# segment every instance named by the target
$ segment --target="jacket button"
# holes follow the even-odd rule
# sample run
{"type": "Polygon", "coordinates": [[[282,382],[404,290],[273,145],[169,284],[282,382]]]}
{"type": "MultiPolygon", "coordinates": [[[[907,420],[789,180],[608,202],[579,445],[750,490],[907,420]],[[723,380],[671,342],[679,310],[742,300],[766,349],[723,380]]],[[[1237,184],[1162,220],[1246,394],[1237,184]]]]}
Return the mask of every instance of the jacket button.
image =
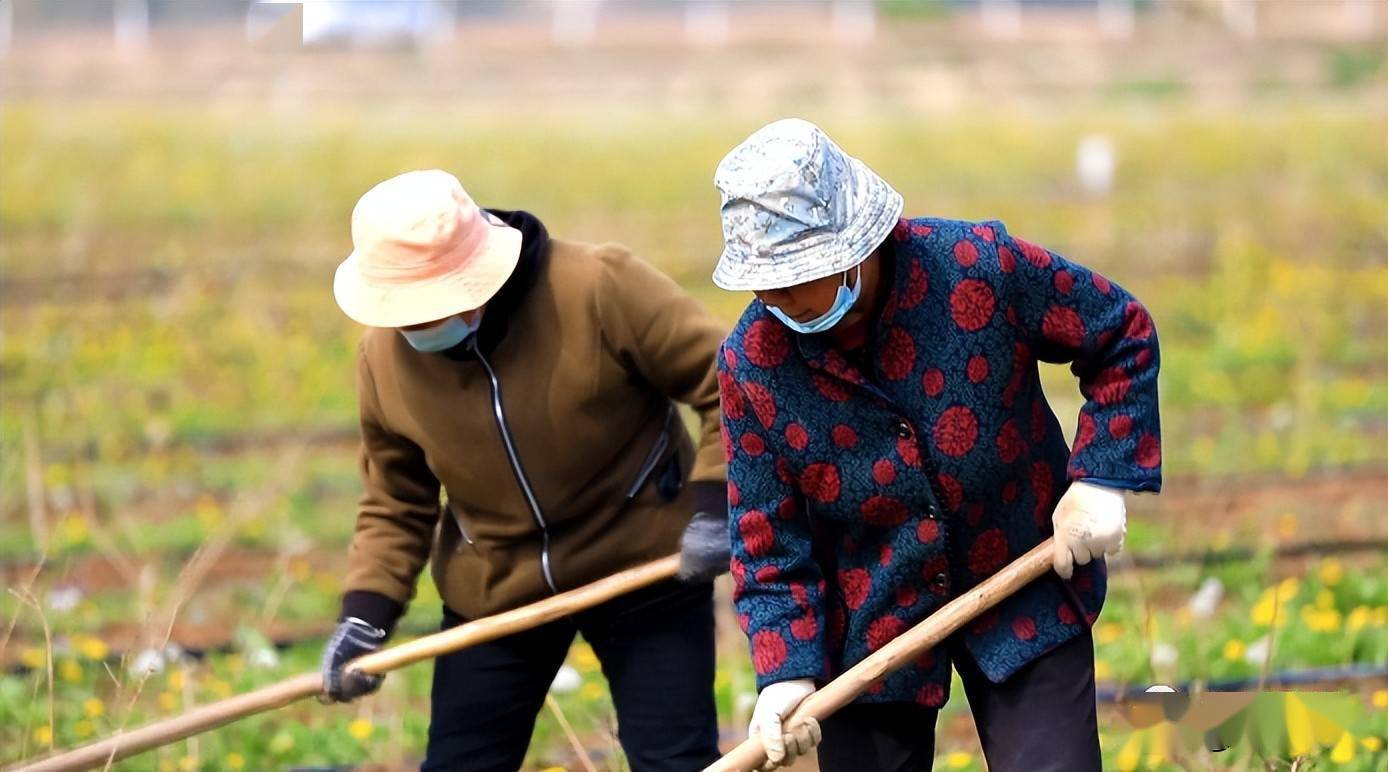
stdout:
{"type": "Polygon", "coordinates": [[[938,519],[940,515],[939,509],[935,505],[931,504],[927,506],[926,514],[929,519],[938,519]]]}
{"type": "Polygon", "coordinates": [[[913,431],[910,425],[904,421],[898,422],[897,431],[900,438],[909,438],[913,435],[913,431]]]}
{"type": "Polygon", "coordinates": [[[935,576],[933,584],[937,587],[944,588],[948,583],[948,579],[947,575],[943,573],[940,573],[935,576]]]}

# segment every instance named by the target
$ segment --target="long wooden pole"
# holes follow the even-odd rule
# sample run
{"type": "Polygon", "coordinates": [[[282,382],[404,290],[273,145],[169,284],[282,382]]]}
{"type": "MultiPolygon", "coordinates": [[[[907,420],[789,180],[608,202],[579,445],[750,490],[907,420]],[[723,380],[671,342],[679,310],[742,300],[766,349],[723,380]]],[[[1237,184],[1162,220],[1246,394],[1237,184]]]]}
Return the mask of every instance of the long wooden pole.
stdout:
{"type": "MultiPolygon", "coordinates": [[[[679,556],[675,555],[623,571],[589,584],[495,616],[490,616],[373,653],[353,661],[351,667],[366,673],[379,674],[535,627],[677,575],[679,556]]],[[[315,672],[302,674],[254,691],[205,705],[173,718],[166,719],[43,759],[10,769],[14,772],[63,772],[92,769],[229,723],[251,715],[275,709],[322,692],[321,674],[315,672]]]]}
{"type": "MultiPolygon", "coordinates": [[[[821,720],[848,704],[883,677],[916,659],[927,650],[939,644],[973,618],[1044,574],[1052,567],[1053,539],[1048,539],[988,579],[961,595],[806,698],[784,721],[791,723],[811,717],[821,720]]],[[[749,738],[708,768],[705,772],[748,772],[759,769],[767,758],[758,738],[749,738]]]]}

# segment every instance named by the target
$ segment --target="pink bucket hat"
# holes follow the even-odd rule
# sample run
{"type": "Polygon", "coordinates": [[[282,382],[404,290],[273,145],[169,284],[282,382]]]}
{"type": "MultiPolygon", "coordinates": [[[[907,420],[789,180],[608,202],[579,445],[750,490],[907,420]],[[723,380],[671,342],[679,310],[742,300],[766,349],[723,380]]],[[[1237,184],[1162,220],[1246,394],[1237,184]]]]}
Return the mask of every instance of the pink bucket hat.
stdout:
{"type": "Polygon", "coordinates": [[[440,169],[407,172],[379,183],[362,196],[352,212],[351,226],[354,251],[337,267],[333,293],[341,309],[354,321],[373,327],[402,327],[434,321],[482,306],[495,295],[512,273],[518,261],[522,239],[521,231],[492,221],[467,194],[456,177],[440,169]]]}

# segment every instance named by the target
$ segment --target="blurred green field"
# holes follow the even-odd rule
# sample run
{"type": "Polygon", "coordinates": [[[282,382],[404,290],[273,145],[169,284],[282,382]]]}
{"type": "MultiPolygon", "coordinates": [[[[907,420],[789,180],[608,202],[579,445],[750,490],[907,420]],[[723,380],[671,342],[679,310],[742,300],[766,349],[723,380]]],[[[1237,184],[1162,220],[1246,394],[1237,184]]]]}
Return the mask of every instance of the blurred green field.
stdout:
{"type": "MultiPolygon", "coordinates": [[[[18,622],[0,657],[17,670],[0,679],[0,763],[81,741],[315,666],[320,636],[332,620],[356,492],[351,357],[359,331],[332,303],[330,275],[350,246],[348,215],[359,194],[379,180],[412,167],[447,167],[487,206],[533,210],[562,238],[621,241],[666,270],[729,322],[748,298],[716,291],[707,278],[721,245],[711,170],[724,152],[760,122],[727,118],[673,121],[631,115],[515,116],[438,108],[340,106],[305,112],[219,104],[9,101],[0,115],[0,476],[0,552],[7,584],[0,617],[18,622]],[[168,628],[186,645],[220,645],[241,631],[234,651],[171,666],[143,681],[110,652],[160,644],[168,628]],[[265,637],[310,637],[264,663],[265,637]],[[21,591],[39,554],[47,561],[31,594],[21,591]],[[201,547],[206,572],[179,575],[201,547]],[[52,599],[71,586],[82,591],[69,605],[52,599]]],[[[1388,113],[1356,103],[1283,101],[1237,112],[1124,102],[1054,111],[1005,110],[929,119],[901,115],[829,116],[822,125],[903,191],[909,214],[1004,220],[1011,230],[1101,271],[1137,294],[1154,314],[1164,349],[1161,388],[1168,495],[1135,500],[1129,547],[1139,554],[1248,544],[1259,551],[1252,561],[1137,571],[1118,562],[1111,599],[1097,628],[1099,680],[1107,686],[1242,677],[1285,668],[1388,663],[1388,554],[1276,562],[1269,550],[1302,539],[1388,537],[1383,501],[1388,437],[1388,113]],[[1108,197],[1087,197],[1073,179],[1075,143],[1089,133],[1108,135],[1120,152],[1116,187],[1108,197]],[[1226,589],[1213,617],[1191,612],[1189,597],[1212,576],[1226,589]]],[[[231,769],[374,762],[390,768],[420,758],[427,722],[428,667],[391,676],[379,698],[332,710],[309,704],[237,724],[116,768],[231,769]]],[[[584,682],[557,702],[601,767],[621,769],[606,692],[590,651],[578,646],[570,659],[584,682]]],[[[1383,769],[1388,693],[1382,685],[1363,693],[1368,733],[1307,756],[1338,769],[1383,769]]],[[[719,707],[730,740],[744,725],[752,681],[740,634],[730,625],[720,633],[719,707]]],[[[982,768],[962,699],[952,701],[942,722],[941,768],[982,768]]],[[[574,768],[575,754],[549,711],[541,716],[530,763],[574,768]]],[[[1047,391],[1068,429],[1080,404],[1067,370],[1048,369],[1047,391]]],[[[438,601],[426,578],[404,627],[420,633],[438,624],[438,601]]],[[[1130,736],[1107,727],[1105,757],[1116,768],[1131,760],[1130,736]]],[[[1238,749],[1190,763],[1247,768],[1255,762],[1238,749]]],[[[1137,763],[1166,763],[1144,750],[1137,763]]]]}

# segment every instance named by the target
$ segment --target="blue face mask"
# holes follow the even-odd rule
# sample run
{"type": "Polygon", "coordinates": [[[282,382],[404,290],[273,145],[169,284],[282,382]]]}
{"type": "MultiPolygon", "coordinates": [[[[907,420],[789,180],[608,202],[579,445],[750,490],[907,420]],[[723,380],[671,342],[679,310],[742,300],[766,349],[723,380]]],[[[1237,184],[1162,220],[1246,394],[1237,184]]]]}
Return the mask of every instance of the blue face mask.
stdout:
{"type": "Polygon", "coordinates": [[[826,331],[838,324],[858,300],[861,290],[861,266],[859,266],[857,276],[851,290],[846,284],[847,271],[843,275],[843,282],[837,291],[835,300],[829,310],[819,317],[804,323],[798,322],[785,314],[776,306],[767,306],[769,311],[793,331],[804,334],[814,334],[826,331]]]}
{"type": "Polygon", "coordinates": [[[465,341],[479,329],[482,315],[478,312],[471,323],[465,321],[459,316],[450,317],[442,323],[426,328],[415,330],[398,330],[412,347],[421,352],[434,353],[450,349],[465,341]]]}

